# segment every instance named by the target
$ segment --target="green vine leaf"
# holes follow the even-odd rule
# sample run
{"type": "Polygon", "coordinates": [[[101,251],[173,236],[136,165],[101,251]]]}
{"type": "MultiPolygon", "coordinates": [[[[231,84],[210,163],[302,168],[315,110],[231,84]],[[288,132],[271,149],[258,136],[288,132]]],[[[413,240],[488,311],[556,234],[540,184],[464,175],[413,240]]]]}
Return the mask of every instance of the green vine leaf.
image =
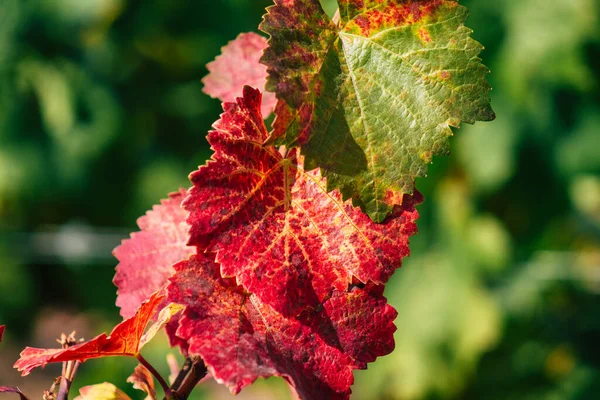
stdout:
{"type": "Polygon", "coordinates": [[[451,127],[459,127],[461,122],[489,121],[496,117],[490,106],[489,85],[485,79],[489,71],[478,57],[483,47],[470,37],[471,30],[464,26],[468,10],[454,1],[432,0],[415,1],[399,0],[339,0],[340,20],[337,25],[327,17],[317,0],[276,0],[264,18],[261,29],[270,35],[269,46],[261,61],[267,65],[269,74],[267,89],[278,93],[279,98],[271,141],[290,146],[302,146],[307,169],[320,167],[330,190],[338,188],[345,199],[351,198],[376,222],[382,222],[396,204],[401,204],[403,195],[413,193],[415,178],[426,175],[427,165],[435,154],[448,154],[451,127]]]}

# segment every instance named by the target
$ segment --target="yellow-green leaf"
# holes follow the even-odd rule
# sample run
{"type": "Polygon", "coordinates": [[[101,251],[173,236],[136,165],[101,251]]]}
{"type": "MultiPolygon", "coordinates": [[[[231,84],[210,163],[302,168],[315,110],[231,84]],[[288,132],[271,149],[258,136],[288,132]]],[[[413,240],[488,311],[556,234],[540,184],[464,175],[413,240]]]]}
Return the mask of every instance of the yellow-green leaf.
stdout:
{"type": "Polygon", "coordinates": [[[458,127],[462,121],[469,123],[494,119],[486,76],[489,71],[478,57],[483,47],[469,36],[471,31],[463,25],[468,15],[467,9],[454,1],[432,0],[415,1],[397,0],[339,0],[340,20],[337,25],[324,14],[318,0],[277,0],[265,16],[260,29],[272,35],[262,60],[269,68],[268,89],[277,92],[279,100],[272,139],[289,146],[302,146],[308,169],[320,167],[327,178],[329,189],[339,188],[345,198],[350,198],[377,222],[383,221],[394,205],[400,203],[404,194],[413,192],[415,178],[426,175],[427,165],[435,154],[448,154],[451,127],[458,127]]]}
{"type": "Polygon", "coordinates": [[[127,395],[111,383],[105,382],[105,383],[83,387],[80,390],[80,395],[74,399],[76,400],[132,400],[127,395]]]}

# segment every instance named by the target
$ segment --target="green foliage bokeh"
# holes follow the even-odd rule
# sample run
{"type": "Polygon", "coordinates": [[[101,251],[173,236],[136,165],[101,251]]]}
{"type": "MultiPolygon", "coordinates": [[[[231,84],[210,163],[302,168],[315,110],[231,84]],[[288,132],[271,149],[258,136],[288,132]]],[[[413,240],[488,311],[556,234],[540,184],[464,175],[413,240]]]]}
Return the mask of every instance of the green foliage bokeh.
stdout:
{"type": "MultiPolygon", "coordinates": [[[[467,24],[486,47],[482,57],[492,71],[490,78],[496,121],[456,129],[450,158],[435,157],[428,178],[416,181],[427,201],[421,206],[420,233],[412,241],[412,255],[386,288],[386,295],[399,312],[396,351],[356,374],[355,399],[594,399],[600,392],[600,154],[600,4],[595,0],[519,0],[463,1],[472,12],[467,24]]],[[[210,2],[183,0],[0,0],[0,322],[9,325],[0,354],[0,385],[17,384],[27,392],[49,386],[56,370],[50,368],[23,381],[9,367],[23,345],[39,345],[72,327],[47,323],[48,316],[56,315],[95,334],[108,329],[118,320],[112,277],[116,263],[109,250],[135,228],[135,219],[168,193],[188,184],[187,175],[211,155],[204,137],[220,113],[220,103],[203,94],[200,80],[206,73],[205,65],[240,32],[255,30],[268,0],[219,0],[210,2]]],[[[110,381],[140,399],[124,381],[135,364],[121,359],[91,361],[82,368],[76,386],[110,381]]],[[[280,380],[271,379],[251,390],[261,398],[288,396],[280,380]]],[[[148,357],[166,374],[166,345],[160,341],[148,350],[148,357]]],[[[225,398],[227,393],[208,384],[197,398],[225,398]]],[[[323,0],[328,13],[335,10],[335,1],[323,0]]]]}

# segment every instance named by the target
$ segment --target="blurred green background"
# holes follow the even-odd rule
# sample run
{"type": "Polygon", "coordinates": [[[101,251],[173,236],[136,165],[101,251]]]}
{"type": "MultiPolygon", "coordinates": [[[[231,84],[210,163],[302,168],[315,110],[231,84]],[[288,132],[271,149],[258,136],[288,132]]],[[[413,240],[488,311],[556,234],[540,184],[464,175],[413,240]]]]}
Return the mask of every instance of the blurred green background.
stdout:
{"type": "MultiPolygon", "coordinates": [[[[599,399],[600,391],[600,2],[596,0],[508,0],[463,2],[472,11],[468,24],[486,48],[482,57],[492,71],[490,78],[497,121],[462,127],[452,140],[453,156],[435,158],[428,178],[416,182],[427,200],[421,207],[420,234],[412,240],[412,255],[386,288],[386,295],[399,312],[396,351],[355,374],[354,399],[599,399]]],[[[135,228],[135,220],[167,193],[188,185],[187,175],[211,155],[204,137],[220,113],[220,103],[201,93],[205,66],[240,32],[255,30],[269,0],[0,0],[0,322],[9,326],[0,350],[0,385],[18,385],[36,399],[60,372],[53,365],[22,380],[11,367],[23,345],[50,346],[60,333],[74,329],[87,338],[112,327],[119,320],[112,280],[116,263],[109,252],[135,228]]],[[[141,400],[125,381],[136,363],[121,358],[87,362],[81,369],[75,387],[109,381],[141,400]]],[[[290,395],[280,379],[268,379],[242,392],[240,399],[281,399],[290,395]]],[[[166,374],[166,343],[162,337],[145,353],[166,374]]],[[[196,393],[196,399],[230,398],[227,391],[208,381],[196,393]]],[[[328,12],[335,10],[334,1],[325,0],[328,12]]]]}

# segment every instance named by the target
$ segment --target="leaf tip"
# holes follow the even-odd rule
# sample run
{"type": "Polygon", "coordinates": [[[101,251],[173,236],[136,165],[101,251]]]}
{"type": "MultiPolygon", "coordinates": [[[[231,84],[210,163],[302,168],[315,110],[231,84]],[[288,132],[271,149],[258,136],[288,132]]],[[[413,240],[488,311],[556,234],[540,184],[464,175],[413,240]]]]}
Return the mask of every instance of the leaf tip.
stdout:
{"type": "Polygon", "coordinates": [[[5,386],[0,386],[0,393],[15,393],[19,395],[21,399],[22,400],[28,400],[28,397],[21,391],[19,387],[5,386]]]}

